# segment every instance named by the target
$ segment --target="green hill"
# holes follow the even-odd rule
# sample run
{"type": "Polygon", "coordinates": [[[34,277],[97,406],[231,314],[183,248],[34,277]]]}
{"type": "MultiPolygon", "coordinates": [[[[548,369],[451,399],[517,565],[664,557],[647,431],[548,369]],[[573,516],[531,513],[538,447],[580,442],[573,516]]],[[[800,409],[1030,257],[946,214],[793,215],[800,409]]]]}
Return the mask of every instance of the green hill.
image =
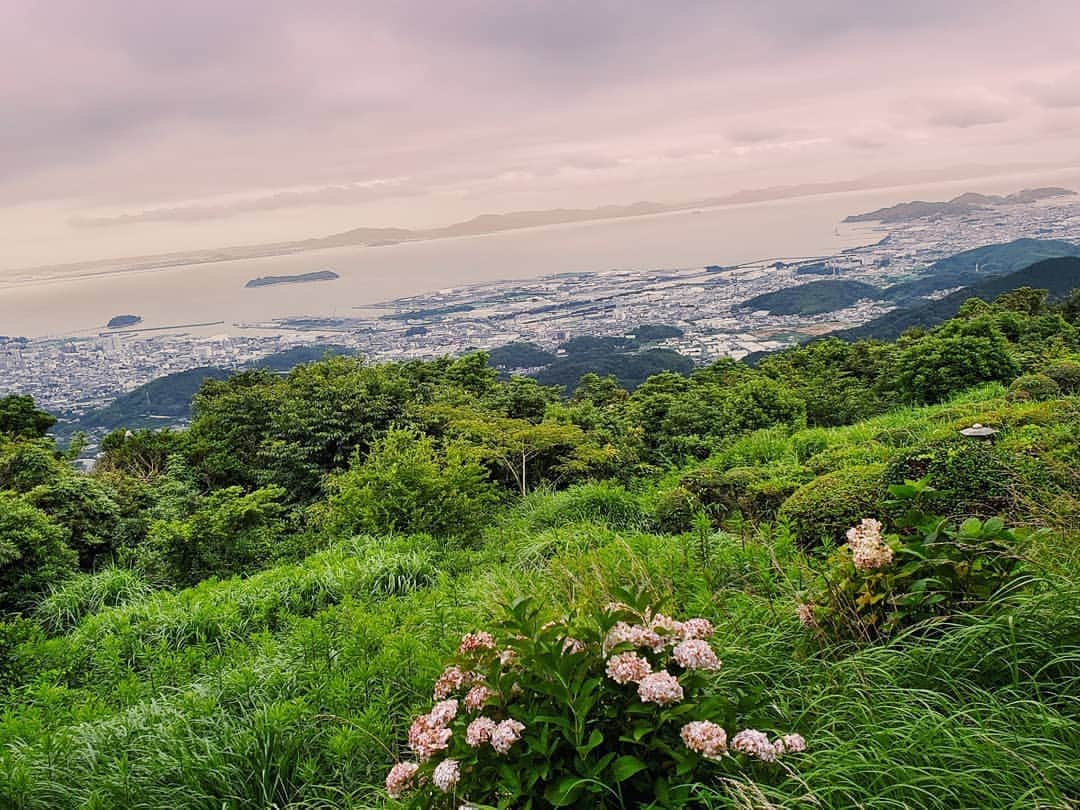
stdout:
{"type": "Polygon", "coordinates": [[[1080,285],[1080,258],[1058,258],[1044,260],[1018,271],[986,279],[939,299],[892,311],[857,327],[835,332],[831,335],[846,340],[876,339],[893,340],[910,327],[933,327],[956,315],[965,300],[976,297],[990,302],[1001,294],[1024,286],[1047,290],[1052,298],[1059,298],[1080,285]]]}
{"type": "MultiPolygon", "coordinates": [[[[121,427],[130,429],[155,428],[183,423],[191,416],[191,400],[206,379],[224,380],[234,372],[217,367],[199,367],[154,379],[117,398],[108,405],[85,414],[76,419],[60,423],[55,432],[57,436],[65,439],[78,431],[93,432],[110,431],[121,427]]],[[[277,372],[285,372],[300,364],[320,360],[328,354],[342,354],[348,351],[345,347],[334,345],[298,347],[269,355],[250,364],[250,368],[263,368],[277,372]]]]}
{"type": "Polygon", "coordinates": [[[119,397],[107,406],[90,412],[77,419],[59,426],[58,434],[70,435],[76,431],[107,431],[122,427],[132,429],[155,428],[184,421],[190,416],[191,400],[206,379],[226,379],[231,371],[214,367],[201,367],[163,376],[153,380],[119,397]]]}
{"type": "Polygon", "coordinates": [[[766,310],[775,315],[817,315],[849,307],[863,299],[879,299],[882,295],[882,290],[870,284],[848,280],[821,280],[791,287],[753,297],[742,304],[743,308],[753,311],[766,310]]]}
{"type": "Polygon", "coordinates": [[[1005,275],[1022,269],[1044,259],[1074,256],[1080,256],[1080,244],[1059,240],[1044,240],[1026,238],[1007,243],[988,245],[962,252],[936,262],[917,278],[888,287],[884,294],[888,300],[901,304],[941,290],[974,284],[990,276],[1005,275]]]}

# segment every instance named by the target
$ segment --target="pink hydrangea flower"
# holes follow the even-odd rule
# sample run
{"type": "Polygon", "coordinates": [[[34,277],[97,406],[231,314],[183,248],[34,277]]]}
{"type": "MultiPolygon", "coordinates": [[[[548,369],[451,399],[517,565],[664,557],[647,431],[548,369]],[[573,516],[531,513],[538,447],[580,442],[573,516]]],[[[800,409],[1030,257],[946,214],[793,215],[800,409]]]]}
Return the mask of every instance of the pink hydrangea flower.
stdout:
{"type": "Polygon", "coordinates": [[[684,639],[708,639],[714,635],[714,628],[712,624],[709,620],[702,618],[692,618],[682,623],[682,634],[684,639]]]}
{"type": "Polygon", "coordinates": [[[683,689],[676,678],[669,673],[661,671],[647,675],[638,683],[638,693],[641,700],[646,703],[655,703],[662,706],[672,705],[681,701],[684,696],[683,689]]]}
{"type": "Polygon", "coordinates": [[[611,657],[608,661],[606,667],[606,675],[621,686],[629,683],[637,683],[652,672],[648,661],[640,656],[635,652],[626,652],[611,657]]]}
{"type": "Polygon", "coordinates": [[[799,620],[806,629],[816,629],[818,625],[814,612],[814,605],[810,603],[802,603],[797,606],[796,610],[799,620]]]}
{"type": "Polygon", "coordinates": [[[494,749],[499,753],[504,755],[508,753],[511,747],[520,739],[521,733],[525,727],[521,722],[511,719],[507,719],[499,723],[491,735],[491,743],[494,749]]]}
{"type": "Polygon", "coordinates": [[[679,643],[673,650],[673,657],[680,666],[686,669],[715,670],[720,669],[721,663],[715,653],[706,641],[699,639],[689,639],[679,643]]]}
{"type": "Polygon", "coordinates": [[[490,649],[495,649],[495,644],[493,636],[489,633],[484,631],[466,634],[462,639],[458,649],[458,654],[465,655],[477,650],[490,649]]]}
{"type": "Polygon", "coordinates": [[[478,685],[471,688],[464,698],[464,705],[467,711],[472,712],[479,711],[485,704],[488,699],[494,694],[492,690],[483,685],[478,685]]]}
{"type": "Polygon", "coordinates": [[[390,798],[397,799],[413,787],[413,780],[420,765],[410,762],[398,762],[391,769],[386,778],[385,787],[390,798]]]}
{"type": "Polygon", "coordinates": [[[656,614],[649,622],[648,629],[670,640],[683,637],[683,624],[676,620],[663,614],[656,614]]]}
{"type": "Polygon", "coordinates": [[[487,717],[478,717],[469,723],[466,729],[466,742],[469,747],[476,748],[491,740],[492,735],[496,729],[498,724],[493,720],[487,717]]]}
{"type": "Polygon", "coordinates": [[[681,730],[680,735],[686,747],[708,759],[717,760],[727,751],[727,735],[723,728],[715,723],[708,721],[694,721],[684,725],[681,730]]]}
{"type": "Polygon", "coordinates": [[[603,646],[605,653],[618,645],[627,643],[636,648],[646,648],[658,653],[665,645],[665,640],[655,632],[645,627],[629,624],[625,622],[618,622],[609,630],[603,646]]]}
{"type": "Polygon", "coordinates": [[[730,743],[730,747],[734,750],[765,762],[774,762],[776,758],[776,751],[773,745],[769,740],[767,735],[762,732],[752,729],[746,729],[737,733],[730,743]]]}
{"type": "Polygon", "coordinates": [[[451,665],[445,668],[443,672],[436,681],[434,688],[434,700],[442,700],[448,697],[455,692],[462,688],[465,682],[465,674],[459,667],[451,665]]]}
{"type": "Polygon", "coordinates": [[[445,793],[449,793],[458,783],[460,776],[460,764],[457,760],[449,759],[445,759],[436,766],[432,775],[432,781],[437,788],[445,793]]]}
{"type": "Polygon", "coordinates": [[[787,753],[798,753],[805,752],[807,748],[805,739],[800,734],[788,734],[782,736],[773,743],[774,749],[778,756],[787,753]]]}
{"type": "Polygon", "coordinates": [[[458,701],[455,699],[449,699],[438,702],[434,705],[429,715],[433,723],[443,726],[448,725],[456,717],[458,710],[458,701]]]}
{"type": "Polygon", "coordinates": [[[456,701],[444,701],[454,704],[453,714],[448,715],[448,710],[444,708],[436,716],[435,712],[417,717],[410,727],[408,734],[408,744],[422,762],[429,760],[434,754],[447,748],[452,732],[446,726],[456,713],[456,701]]]}

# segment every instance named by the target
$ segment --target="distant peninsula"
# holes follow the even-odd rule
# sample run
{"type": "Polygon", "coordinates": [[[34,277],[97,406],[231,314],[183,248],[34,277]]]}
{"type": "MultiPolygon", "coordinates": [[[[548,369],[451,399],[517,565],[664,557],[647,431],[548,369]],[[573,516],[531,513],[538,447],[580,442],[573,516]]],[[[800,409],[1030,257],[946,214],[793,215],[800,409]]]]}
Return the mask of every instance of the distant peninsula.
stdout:
{"type": "Polygon", "coordinates": [[[107,324],[107,328],[112,329],[117,329],[132,326],[142,322],[142,317],[137,315],[124,314],[112,317],[107,324]]]}
{"type": "Polygon", "coordinates": [[[293,275],[271,276],[260,277],[249,280],[245,285],[246,288],[251,288],[284,284],[293,284],[338,280],[339,275],[331,270],[320,270],[308,273],[293,275]]]}
{"type": "Polygon", "coordinates": [[[891,224],[938,216],[960,215],[990,207],[1031,203],[1044,199],[1076,195],[1075,191],[1058,187],[1044,187],[1046,188],[1027,189],[1007,195],[987,195],[969,192],[944,202],[913,201],[846,217],[844,223],[854,223],[872,221],[891,224]]]}
{"type": "MultiPolygon", "coordinates": [[[[764,187],[679,202],[656,202],[644,201],[622,205],[606,205],[585,209],[551,209],[480,215],[471,219],[441,227],[414,229],[398,227],[361,227],[318,237],[282,242],[225,246],[179,252],[104,259],[17,269],[38,278],[70,278],[161,269],[248,259],[301,254],[311,251],[341,247],[388,247],[402,243],[495,233],[554,225],[689,211],[810,196],[820,194],[888,188],[951,180],[968,180],[987,175],[986,167],[968,167],[961,170],[889,173],[828,182],[764,187]]],[[[123,215],[110,218],[77,218],[73,221],[81,227],[94,227],[140,220],[138,216],[123,215]]],[[[848,217],[849,222],[868,221],[891,209],[848,217]]],[[[1027,194],[1042,194],[1046,189],[1009,195],[1013,202],[1022,202],[1027,194]]],[[[904,205],[945,206],[950,203],[911,203],[904,205]]],[[[1065,189],[1053,189],[1054,195],[1073,194],[1065,189]]],[[[269,280],[255,279],[251,286],[262,286],[269,280]]],[[[291,283],[287,277],[281,282],[274,279],[268,283],[291,283]]],[[[932,210],[915,216],[932,215],[932,210]]],[[[996,198],[985,197],[994,205],[996,198]]]]}

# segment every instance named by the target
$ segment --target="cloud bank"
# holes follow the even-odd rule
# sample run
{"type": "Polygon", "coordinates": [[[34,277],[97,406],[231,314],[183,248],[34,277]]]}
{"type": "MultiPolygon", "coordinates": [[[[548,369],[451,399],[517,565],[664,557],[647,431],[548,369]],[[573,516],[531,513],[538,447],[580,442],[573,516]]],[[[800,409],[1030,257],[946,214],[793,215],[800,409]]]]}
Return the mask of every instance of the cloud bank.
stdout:
{"type": "MultiPolygon", "coordinates": [[[[396,2],[245,0],[148,3],[131,0],[9,0],[0,11],[0,44],[10,69],[0,73],[0,216],[37,211],[44,232],[123,247],[123,239],[199,240],[210,224],[232,222],[252,233],[281,227],[273,212],[347,210],[358,224],[430,225],[485,210],[715,193],[785,182],[820,181],[874,171],[1018,159],[1025,139],[1031,153],[1063,161],[1078,159],[1071,116],[1080,106],[1080,61],[1074,43],[1080,8],[1073,0],[873,3],[862,0],[630,3],[611,0],[403,0],[396,2]]],[[[298,213],[295,228],[322,230],[298,213]]]]}

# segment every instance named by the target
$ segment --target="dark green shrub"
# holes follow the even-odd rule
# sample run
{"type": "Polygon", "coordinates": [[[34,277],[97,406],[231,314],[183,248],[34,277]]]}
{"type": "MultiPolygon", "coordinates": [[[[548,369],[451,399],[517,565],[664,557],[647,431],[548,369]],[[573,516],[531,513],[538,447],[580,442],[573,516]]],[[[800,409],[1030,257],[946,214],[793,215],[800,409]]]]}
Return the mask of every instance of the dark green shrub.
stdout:
{"type": "Polygon", "coordinates": [[[679,481],[679,487],[693,494],[704,505],[713,505],[721,502],[725,494],[725,484],[726,472],[710,467],[699,467],[688,471],[682,475],[679,481]]]}
{"type": "Polygon", "coordinates": [[[942,401],[964,389],[985,382],[1006,382],[1016,377],[1020,368],[1009,342],[993,322],[985,317],[967,321],[952,321],[927,336],[900,346],[895,361],[895,384],[901,400],[913,403],[930,403],[942,401]]]}
{"type": "Polygon", "coordinates": [[[1049,363],[1042,369],[1042,373],[1054,381],[1063,393],[1074,393],[1080,391],[1080,362],[1064,359],[1049,363]]]}
{"type": "Polygon", "coordinates": [[[764,467],[746,466],[733,467],[722,472],[711,468],[701,468],[687,472],[680,481],[680,487],[693,494],[701,504],[714,514],[722,515],[737,511],[754,520],[763,520],[773,517],[783,501],[805,482],[801,468],[778,464],[764,467]]]}
{"type": "Polygon", "coordinates": [[[201,501],[197,510],[187,519],[158,520],[152,525],[146,541],[138,550],[138,564],[152,579],[180,584],[192,584],[212,576],[222,577],[255,572],[277,558],[286,529],[281,502],[285,494],[283,488],[272,486],[246,493],[238,486],[214,491],[201,501]]]}
{"type": "Polygon", "coordinates": [[[703,506],[700,500],[690,491],[680,486],[662,493],[657,501],[654,514],[658,529],[662,532],[674,534],[680,534],[690,531],[693,526],[693,520],[695,515],[702,510],[703,506]]]}
{"type": "Polygon", "coordinates": [[[879,463],[845,468],[819,477],[802,486],[784,501],[778,512],[778,518],[789,523],[802,546],[811,546],[823,540],[842,542],[846,530],[863,518],[875,513],[883,491],[882,476],[885,466],[879,463]]]}
{"type": "Polygon", "coordinates": [[[113,556],[120,538],[120,511],[107,487],[97,478],[79,475],[65,474],[36,487],[27,494],[26,500],[49,515],[52,520],[69,530],[68,544],[78,553],[81,567],[85,570],[92,570],[113,556]]]}
{"type": "Polygon", "coordinates": [[[14,683],[19,671],[18,658],[15,654],[16,648],[23,644],[28,644],[41,641],[43,637],[42,629],[33,621],[21,616],[10,616],[0,621],[0,682],[14,683]]]}
{"type": "Polygon", "coordinates": [[[1030,374],[1019,377],[1010,384],[1007,397],[1008,401],[1041,400],[1051,399],[1060,395],[1060,389],[1057,383],[1050,377],[1044,374],[1030,374]]]}
{"type": "Polygon", "coordinates": [[[883,478],[887,486],[928,478],[935,489],[922,496],[925,500],[919,505],[928,511],[951,515],[964,514],[994,515],[1008,510],[1013,502],[1013,493],[1018,483],[1017,466],[1008,460],[1008,452],[988,442],[961,436],[957,436],[924,444],[900,453],[886,465],[883,478]]]}

